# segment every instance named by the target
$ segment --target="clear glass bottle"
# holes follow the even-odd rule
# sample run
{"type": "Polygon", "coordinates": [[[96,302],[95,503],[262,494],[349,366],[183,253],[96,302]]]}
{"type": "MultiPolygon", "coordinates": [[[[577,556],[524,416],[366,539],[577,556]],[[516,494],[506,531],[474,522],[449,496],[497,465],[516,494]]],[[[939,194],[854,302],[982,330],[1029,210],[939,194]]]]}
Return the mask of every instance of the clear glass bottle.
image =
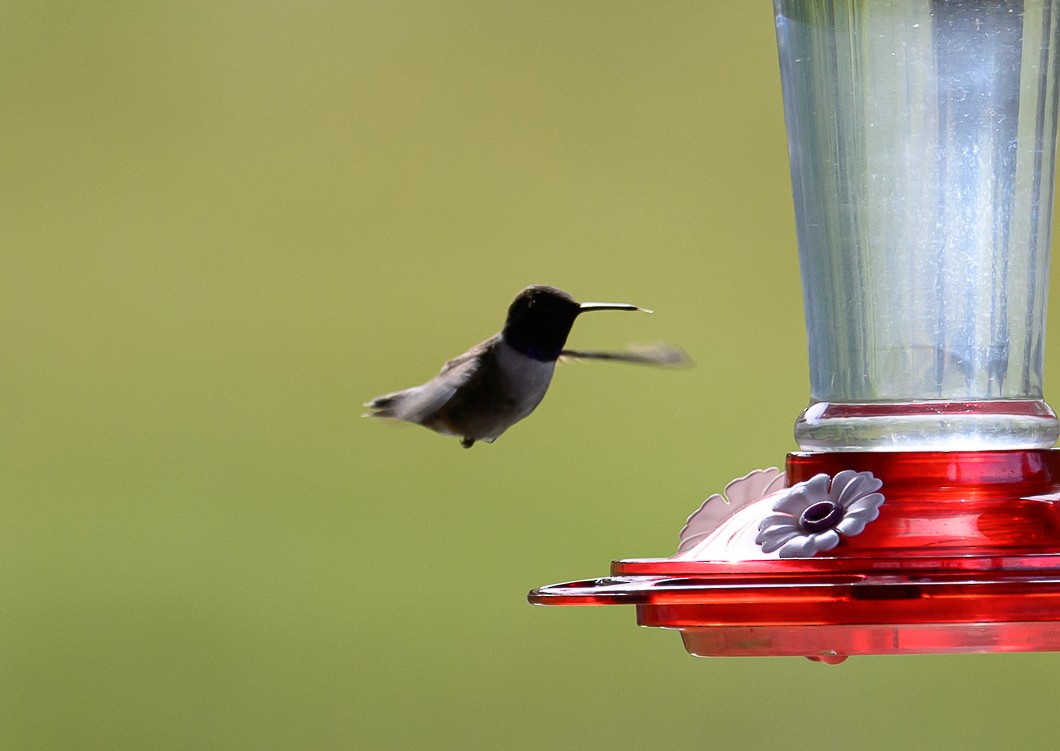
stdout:
{"type": "Polygon", "coordinates": [[[795,423],[796,440],[805,451],[1047,448],[1057,440],[1060,424],[1042,397],[1043,354],[1056,138],[1060,0],[774,0],[810,356],[811,404],[795,423]]]}

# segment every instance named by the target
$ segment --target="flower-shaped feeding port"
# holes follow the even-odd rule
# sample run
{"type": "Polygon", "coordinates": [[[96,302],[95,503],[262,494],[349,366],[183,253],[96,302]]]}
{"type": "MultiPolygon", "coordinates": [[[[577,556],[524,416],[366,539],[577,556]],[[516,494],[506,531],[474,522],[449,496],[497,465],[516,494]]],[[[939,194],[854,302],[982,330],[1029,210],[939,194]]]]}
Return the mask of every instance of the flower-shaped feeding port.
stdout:
{"type": "Polygon", "coordinates": [[[730,482],[722,494],[710,495],[690,517],[680,533],[680,541],[675,560],[745,560],[808,557],[834,549],[842,539],[857,536],[877,517],[884,498],[879,491],[883,483],[870,472],[840,471],[833,477],[824,472],[787,488],[787,476],[775,467],[755,470],[730,482]]]}
{"type": "Polygon", "coordinates": [[[793,487],[772,506],[775,513],[761,521],[756,541],[767,554],[776,550],[781,558],[807,557],[835,548],[840,542],[841,536],[850,537],[860,534],[868,523],[877,518],[885,496],[878,492],[883,483],[870,473],[843,470],[834,479],[823,473],[793,487]]]}

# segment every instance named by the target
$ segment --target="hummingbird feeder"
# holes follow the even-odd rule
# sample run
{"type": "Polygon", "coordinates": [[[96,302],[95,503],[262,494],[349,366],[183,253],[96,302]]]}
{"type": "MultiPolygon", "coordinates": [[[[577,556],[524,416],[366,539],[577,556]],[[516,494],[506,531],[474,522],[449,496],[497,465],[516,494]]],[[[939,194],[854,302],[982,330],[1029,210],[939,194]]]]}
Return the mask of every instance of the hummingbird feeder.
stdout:
{"type": "Polygon", "coordinates": [[[1060,0],[774,0],[810,359],[810,404],[794,424],[799,452],[788,455],[785,470],[755,470],[706,500],[685,524],[675,556],[614,562],[609,577],[540,587],[528,597],[536,605],[635,605],[638,624],[678,630],[689,653],[700,656],[801,656],[832,663],[854,654],[1060,651],[1060,450],[1053,449],[1060,423],[1043,398],[1043,357],[1060,72],[1060,0]]]}

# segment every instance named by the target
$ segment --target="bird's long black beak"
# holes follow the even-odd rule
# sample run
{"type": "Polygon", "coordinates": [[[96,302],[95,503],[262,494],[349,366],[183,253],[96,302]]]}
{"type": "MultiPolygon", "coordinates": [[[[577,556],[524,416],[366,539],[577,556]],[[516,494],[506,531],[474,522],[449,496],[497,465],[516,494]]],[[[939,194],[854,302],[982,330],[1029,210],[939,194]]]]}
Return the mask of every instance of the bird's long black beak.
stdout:
{"type": "Polygon", "coordinates": [[[579,313],[592,311],[607,310],[640,311],[640,312],[653,313],[650,309],[643,308],[629,304],[621,303],[591,302],[579,303],[579,313]]]}

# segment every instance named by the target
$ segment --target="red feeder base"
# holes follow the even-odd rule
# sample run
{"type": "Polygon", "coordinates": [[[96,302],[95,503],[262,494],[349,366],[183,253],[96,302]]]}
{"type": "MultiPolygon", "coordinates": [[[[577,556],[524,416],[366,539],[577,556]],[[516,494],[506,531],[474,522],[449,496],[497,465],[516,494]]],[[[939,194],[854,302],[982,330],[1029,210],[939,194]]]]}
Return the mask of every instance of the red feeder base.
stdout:
{"type": "Polygon", "coordinates": [[[541,605],[636,605],[638,624],[679,629],[686,649],[696,656],[803,656],[834,663],[849,655],[1035,651],[1060,651],[1060,450],[1021,451],[791,454],[786,464],[789,486],[823,473],[832,476],[843,470],[870,472],[881,481],[885,499],[877,519],[824,555],[804,558],[779,558],[750,543],[749,526],[772,514],[773,496],[743,506],[720,524],[708,561],[687,557],[625,560],[612,563],[611,577],[546,586],[530,592],[530,602],[541,605]]]}

